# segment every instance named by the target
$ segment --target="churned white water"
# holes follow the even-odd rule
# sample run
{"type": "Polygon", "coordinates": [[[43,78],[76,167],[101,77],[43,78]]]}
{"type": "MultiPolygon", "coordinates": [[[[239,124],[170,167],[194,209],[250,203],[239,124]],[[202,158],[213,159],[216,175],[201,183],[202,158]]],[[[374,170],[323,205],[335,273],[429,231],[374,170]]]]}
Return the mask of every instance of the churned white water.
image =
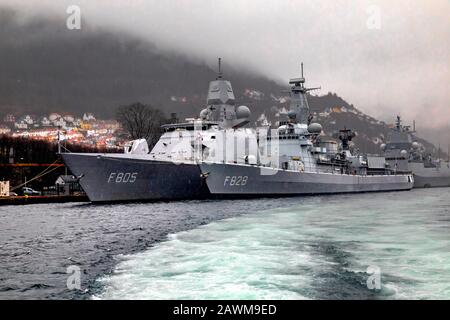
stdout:
{"type": "MultiPolygon", "coordinates": [[[[249,207],[244,213],[196,227],[190,230],[169,234],[166,240],[152,245],[146,250],[135,254],[116,256],[117,262],[113,272],[96,280],[103,286],[103,290],[92,298],[109,299],[446,299],[450,298],[450,189],[415,190],[407,192],[286,198],[284,201],[265,199],[259,201],[276,201],[280,204],[274,208],[253,210],[249,207]],[[369,288],[367,284],[369,277],[378,275],[380,289],[369,288]],[[380,273],[367,274],[369,266],[380,273]]],[[[245,201],[240,200],[230,206],[231,211],[245,201]]],[[[219,200],[215,205],[222,206],[219,200]]]]}

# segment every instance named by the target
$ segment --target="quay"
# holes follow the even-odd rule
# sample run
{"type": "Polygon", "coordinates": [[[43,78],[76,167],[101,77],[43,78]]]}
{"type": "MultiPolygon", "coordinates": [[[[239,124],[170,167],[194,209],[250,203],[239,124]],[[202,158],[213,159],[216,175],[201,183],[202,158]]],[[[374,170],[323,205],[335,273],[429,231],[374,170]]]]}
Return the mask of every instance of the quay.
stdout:
{"type": "Polygon", "coordinates": [[[28,204],[49,203],[55,203],[78,202],[89,202],[88,196],[84,195],[43,195],[41,196],[12,196],[0,197],[0,206],[5,205],[24,205],[28,204]]]}

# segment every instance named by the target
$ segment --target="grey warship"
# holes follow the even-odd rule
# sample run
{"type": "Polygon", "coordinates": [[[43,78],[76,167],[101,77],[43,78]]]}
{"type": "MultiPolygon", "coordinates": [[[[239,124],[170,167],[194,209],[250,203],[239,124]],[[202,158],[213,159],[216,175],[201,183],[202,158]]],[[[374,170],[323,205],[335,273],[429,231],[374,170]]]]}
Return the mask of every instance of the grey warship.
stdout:
{"type": "MultiPolygon", "coordinates": [[[[322,126],[317,123],[310,123],[312,119],[307,99],[308,92],[317,88],[305,88],[302,63],[301,77],[289,80],[291,102],[287,120],[276,129],[260,128],[256,130],[256,144],[252,150],[250,142],[245,152],[232,161],[212,161],[205,159],[199,163],[210,193],[216,195],[307,195],[404,190],[410,190],[413,185],[413,176],[408,172],[395,172],[388,168],[384,157],[351,154],[349,143],[354,136],[351,130],[345,129],[340,131],[339,139],[341,140],[340,151],[332,142],[321,139],[322,126]]],[[[210,148],[207,142],[205,147],[210,148]]]]}
{"type": "Polygon", "coordinates": [[[388,168],[384,156],[352,155],[349,144],[354,135],[349,129],[342,130],[340,134],[341,145],[339,150],[336,143],[321,140],[321,124],[312,123],[306,94],[312,89],[304,88],[303,65],[301,78],[290,79],[291,105],[287,120],[274,129],[269,127],[253,129],[245,127],[249,122],[250,111],[246,106],[235,106],[235,99],[231,83],[223,78],[219,62],[219,73],[216,80],[210,82],[206,106],[197,118],[187,119],[185,123],[176,123],[163,126],[164,133],[150,152],[144,139],[132,141],[126,146],[123,154],[99,154],[63,153],[62,157],[74,175],[78,176],[81,185],[92,202],[130,201],[135,200],[168,200],[183,199],[274,196],[410,190],[413,185],[413,176],[407,172],[396,172],[388,168]]]}
{"type": "Polygon", "coordinates": [[[183,123],[175,123],[162,126],[164,133],[150,152],[145,139],[130,141],[125,147],[124,153],[61,153],[63,160],[77,178],[91,202],[102,202],[193,199],[203,199],[211,196],[198,162],[202,136],[208,136],[209,140],[218,132],[226,132],[238,135],[247,135],[249,129],[241,128],[249,122],[250,110],[244,106],[235,106],[235,100],[231,83],[222,77],[220,58],[219,61],[219,72],[216,80],[210,82],[207,99],[207,108],[202,110],[201,119],[188,119],[183,123]],[[204,119],[207,113],[211,121],[204,119]]]}
{"type": "Polygon", "coordinates": [[[390,167],[397,171],[412,172],[414,176],[414,188],[445,187],[450,187],[450,162],[432,158],[431,154],[425,154],[425,148],[419,143],[415,137],[415,127],[411,131],[411,127],[402,125],[401,117],[397,116],[396,122],[386,139],[386,143],[382,144],[381,148],[384,152],[387,161],[390,167]]]}

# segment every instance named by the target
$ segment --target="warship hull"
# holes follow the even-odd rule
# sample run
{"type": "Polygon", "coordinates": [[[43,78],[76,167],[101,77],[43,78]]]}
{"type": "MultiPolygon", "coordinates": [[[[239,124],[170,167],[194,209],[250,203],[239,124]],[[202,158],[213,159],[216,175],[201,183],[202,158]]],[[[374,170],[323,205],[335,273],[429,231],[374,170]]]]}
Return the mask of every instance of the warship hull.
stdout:
{"type": "Polygon", "coordinates": [[[301,172],[246,165],[222,164],[208,164],[204,163],[200,165],[210,192],[215,195],[231,195],[235,194],[244,195],[304,195],[350,193],[367,192],[398,191],[412,189],[414,181],[412,175],[369,175],[363,176],[343,174],[301,172]]]}
{"type": "Polygon", "coordinates": [[[414,188],[425,188],[444,187],[450,187],[450,177],[438,177],[422,176],[415,174],[414,175],[415,182],[414,184],[414,188]]]}
{"type": "Polygon", "coordinates": [[[183,163],[178,164],[166,161],[160,161],[127,157],[124,155],[62,153],[64,161],[74,175],[79,177],[79,182],[91,202],[97,202],[147,201],[189,199],[199,199],[207,197],[209,193],[205,181],[201,177],[201,172],[199,166],[195,164],[183,163]]]}
{"type": "Polygon", "coordinates": [[[132,158],[121,155],[64,153],[62,157],[73,174],[77,176],[82,187],[91,202],[155,201],[193,199],[250,197],[292,195],[305,195],[410,190],[413,185],[412,177],[407,175],[377,176],[363,176],[340,174],[312,173],[305,173],[246,165],[207,163],[174,163],[166,161],[132,158]]]}
{"type": "Polygon", "coordinates": [[[432,168],[428,168],[424,167],[423,163],[410,163],[410,169],[414,175],[414,188],[421,188],[444,187],[450,187],[450,169],[447,163],[440,167],[432,168]]]}

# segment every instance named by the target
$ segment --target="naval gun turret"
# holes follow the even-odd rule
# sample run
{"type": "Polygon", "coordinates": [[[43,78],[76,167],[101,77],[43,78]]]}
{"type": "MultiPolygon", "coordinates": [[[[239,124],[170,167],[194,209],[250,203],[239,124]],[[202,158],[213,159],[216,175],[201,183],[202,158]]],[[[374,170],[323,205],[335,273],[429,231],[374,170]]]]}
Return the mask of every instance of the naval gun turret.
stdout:
{"type": "Polygon", "coordinates": [[[200,119],[210,121],[217,122],[219,126],[225,129],[228,128],[239,128],[248,124],[251,112],[248,107],[244,106],[235,107],[235,96],[230,81],[224,79],[222,74],[221,65],[221,57],[218,61],[219,68],[216,80],[210,82],[207,99],[207,107],[200,112],[200,119]]]}

